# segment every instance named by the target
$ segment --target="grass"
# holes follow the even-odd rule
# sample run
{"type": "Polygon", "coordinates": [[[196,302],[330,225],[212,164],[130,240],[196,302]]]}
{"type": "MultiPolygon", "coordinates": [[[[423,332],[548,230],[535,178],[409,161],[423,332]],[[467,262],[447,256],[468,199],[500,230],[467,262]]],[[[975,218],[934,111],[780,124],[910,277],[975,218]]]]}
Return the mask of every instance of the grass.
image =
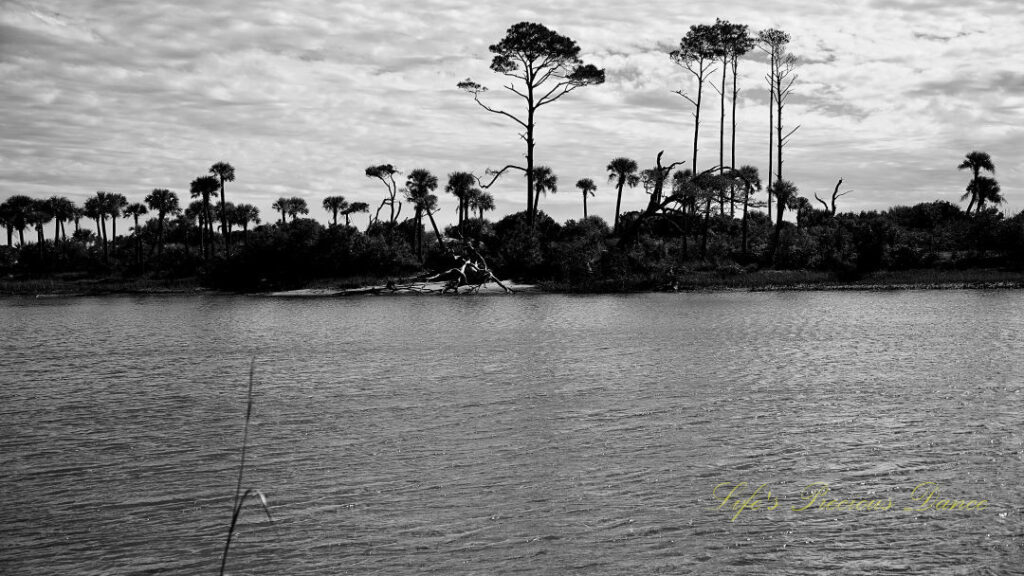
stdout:
{"type": "Polygon", "coordinates": [[[241,458],[237,483],[234,498],[233,511],[225,544],[220,571],[220,576],[224,575],[230,547],[235,529],[246,499],[250,497],[257,497],[269,520],[273,522],[266,497],[260,490],[253,488],[242,489],[247,443],[248,429],[252,413],[255,357],[251,360],[247,398],[247,406],[243,434],[243,440],[241,450],[241,458]]]}

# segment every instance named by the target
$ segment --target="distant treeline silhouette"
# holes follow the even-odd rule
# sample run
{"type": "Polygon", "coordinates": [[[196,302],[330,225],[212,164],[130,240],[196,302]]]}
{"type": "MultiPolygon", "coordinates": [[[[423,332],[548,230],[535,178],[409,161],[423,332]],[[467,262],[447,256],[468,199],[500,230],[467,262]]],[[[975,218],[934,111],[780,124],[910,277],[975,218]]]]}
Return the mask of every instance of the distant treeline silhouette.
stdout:
{"type": "Polygon", "coordinates": [[[212,286],[246,291],[296,286],[321,278],[381,278],[447,268],[465,242],[481,251],[499,274],[522,280],[546,280],[581,289],[617,289],[668,286],[690,271],[713,270],[734,275],[759,268],[823,270],[845,279],[881,269],[1019,265],[1024,259],[1022,214],[1006,219],[997,207],[1004,201],[994,175],[995,166],[987,152],[968,153],[958,168],[971,172],[963,198],[967,209],[942,201],[856,214],[841,212],[838,202],[847,193],[840,178],[830,198],[813,195],[820,209],[782,175],[785,145],[800,126],[787,130],[782,123],[785,104],[794,87],[796,58],[788,52],[789,34],[772,29],[752,34],[747,26],[718,20],[712,25],[693,25],[668,56],[695,80],[696,94],[677,91],[694,109],[693,146],[685,160],[663,164],[663,151],[646,170],[633,158],[610,159],[606,174],[617,195],[612,226],[587,212],[587,199],[599,192],[593,178],[580,178],[575,185],[582,195],[582,219],[558,224],[538,209],[541,197],[558,191],[558,177],[551,167],[536,162],[534,132],[537,110],[580,88],[604,83],[606,72],[582,61],[575,41],[539,24],[524,22],[512,26],[497,44],[490,46],[492,70],[508,79],[504,88],[522,99],[526,109],[518,114],[494,107],[486,99],[487,88],[469,79],[458,84],[484,110],[509,119],[524,131],[526,165],[510,164],[481,176],[468,172],[451,172],[443,190],[455,199],[456,223],[442,231],[437,224],[439,178],[423,168],[404,173],[392,164],[370,165],[364,175],[383,184],[386,192],[377,208],[336,195],[323,198],[322,206],[331,217],[327,226],[305,217],[310,208],[301,197],[281,197],[271,206],[281,219],[262,225],[257,207],[226,201],[225,184],[235,180],[235,168],[221,161],[190,183],[191,204],[183,209],[175,192],[158,188],[134,204],[121,194],[98,192],[80,207],[63,196],[40,200],[17,194],[0,203],[0,225],[7,229],[7,247],[0,255],[1,271],[13,275],[77,274],[198,278],[212,286]],[[737,78],[741,58],[756,47],[766,54],[770,135],[766,184],[755,166],[735,166],[737,78]],[[488,188],[509,171],[523,173],[526,187],[525,210],[492,223],[483,217],[496,206],[488,188]],[[697,172],[702,110],[708,85],[719,94],[719,151],[717,164],[697,172]],[[649,197],[643,210],[621,212],[623,190],[641,186],[649,197]],[[134,224],[128,237],[117,237],[117,220],[129,217],[134,224]],[[731,107],[730,161],[725,158],[726,112],[731,107]],[[366,228],[352,226],[353,214],[367,213],[366,228]],[[36,246],[26,245],[25,229],[36,231],[36,246]],[[95,222],[95,233],[80,222],[83,218],[95,222]],[[412,216],[401,217],[404,204],[411,206],[412,216]],[[784,220],[787,210],[795,215],[795,224],[784,220]],[[53,233],[48,240],[44,229],[53,222],[53,233]],[[719,85],[712,82],[720,67],[719,85]]]}

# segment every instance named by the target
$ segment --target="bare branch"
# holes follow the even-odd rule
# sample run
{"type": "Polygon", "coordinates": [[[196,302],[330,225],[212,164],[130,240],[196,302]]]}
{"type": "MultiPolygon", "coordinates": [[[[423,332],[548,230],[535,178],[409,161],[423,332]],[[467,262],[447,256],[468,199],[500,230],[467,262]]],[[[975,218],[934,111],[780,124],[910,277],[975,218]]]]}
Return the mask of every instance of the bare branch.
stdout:
{"type": "Polygon", "coordinates": [[[494,176],[488,184],[484,184],[482,180],[474,174],[474,177],[481,188],[486,189],[490,188],[503,173],[510,169],[519,170],[526,173],[528,169],[515,165],[508,165],[497,171],[489,169],[486,170],[486,174],[494,176]]]}

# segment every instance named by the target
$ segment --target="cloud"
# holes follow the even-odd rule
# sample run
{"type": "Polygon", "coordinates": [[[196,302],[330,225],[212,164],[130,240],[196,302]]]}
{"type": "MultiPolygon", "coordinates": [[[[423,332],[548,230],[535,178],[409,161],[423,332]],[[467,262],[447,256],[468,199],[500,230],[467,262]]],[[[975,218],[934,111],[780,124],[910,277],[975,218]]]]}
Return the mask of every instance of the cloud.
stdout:
{"type": "MultiPolygon", "coordinates": [[[[518,20],[540,21],[578,41],[584,58],[607,70],[607,83],[573,93],[539,113],[537,161],[552,166],[566,184],[584,176],[603,183],[605,164],[614,156],[632,156],[646,167],[663,148],[668,159],[690,159],[693,127],[692,108],[673,90],[693,90],[692,80],[665,55],[691,25],[720,18],[790,31],[799,77],[785,113],[787,126],[801,125],[785,154],[785,171],[805,192],[828,191],[840,175],[856,193],[846,198],[850,207],[876,210],[897,203],[958,197],[965,183],[955,167],[963,153],[979,148],[992,153],[1009,206],[1019,211],[1024,172],[1019,155],[1024,129],[1024,77],[1012,57],[1023,49],[1021,12],[1014,1],[977,2],[876,0],[807,4],[799,8],[777,0],[637,4],[624,11],[619,1],[498,3],[463,0],[306,2],[257,0],[240,7],[225,0],[197,3],[163,0],[145,4],[99,0],[10,0],[0,5],[0,128],[0,194],[68,195],[79,202],[98,189],[122,192],[134,201],[156,186],[184,192],[190,181],[218,160],[231,161],[239,174],[228,195],[258,205],[266,214],[276,195],[301,195],[313,205],[330,193],[377,205],[383,188],[362,174],[367,165],[391,161],[405,171],[424,166],[440,176],[456,170],[477,171],[521,161],[525,150],[518,125],[481,109],[454,85],[468,76],[490,87],[492,100],[518,113],[522,104],[501,94],[502,78],[489,70],[489,48],[518,20]]],[[[741,64],[737,138],[737,163],[767,164],[767,100],[764,58],[755,51],[741,64]]],[[[718,98],[712,89],[703,113],[699,163],[718,163],[718,98]]],[[[521,179],[508,177],[493,188],[501,215],[523,208],[521,179]]],[[[542,201],[556,218],[578,217],[578,196],[567,190],[542,201]]],[[[599,191],[592,208],[609,218],[615,200],[599,191]]],[[[646,198],[636,190],[623,200],[628,210],[640,206],[646,198]]]]}

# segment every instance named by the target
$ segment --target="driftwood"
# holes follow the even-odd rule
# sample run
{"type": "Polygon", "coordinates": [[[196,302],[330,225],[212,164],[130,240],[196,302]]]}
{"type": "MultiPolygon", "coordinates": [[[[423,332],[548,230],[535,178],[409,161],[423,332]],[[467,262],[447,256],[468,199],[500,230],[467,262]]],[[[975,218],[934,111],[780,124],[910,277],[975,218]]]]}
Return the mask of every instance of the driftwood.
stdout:
{"type": "Polygon", "coordinates": [[[470,242],[463,242],[466,255],[456,255],[449,250],[448,254],[454,259],[454,265],[446,270],[420,278],[413,282],[400,284],[390,279],[384,286],[375,286],[357,289],[343,290],[342,295],[411,293],[424,294],[445,294],[451,292],[458,294],[460,289],[465,288],[465,293],[474,293],[487,283],[493,282],[503,289],[506,294],[511,294],[516,292],[500,280],[488,267],[485,259],[470,242]]]}

